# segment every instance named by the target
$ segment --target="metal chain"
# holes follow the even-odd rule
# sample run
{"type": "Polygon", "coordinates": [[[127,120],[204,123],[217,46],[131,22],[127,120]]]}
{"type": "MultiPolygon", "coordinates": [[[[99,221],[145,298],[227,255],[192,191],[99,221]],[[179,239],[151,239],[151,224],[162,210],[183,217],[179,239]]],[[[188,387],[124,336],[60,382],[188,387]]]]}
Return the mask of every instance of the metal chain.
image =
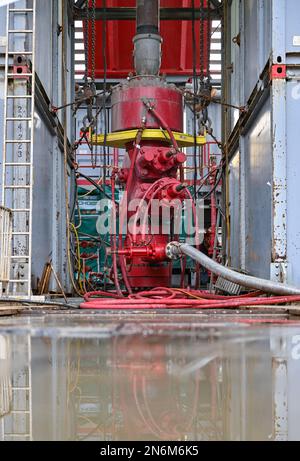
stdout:
{"type": "Polygon", "coordinates": [[[91,73],[92,82],[95,82],[95,70],[96,50],[96,0],[92,0],[92,75],[91,73]]]}
{"type": "Polygon", "coordinates": [[[204,42],[205,38],[204,33],[204,0],[201,0],[200,5],[200,15],[201,19],[200,22],[200,78],[201,84],[204,80],[205,74],[204,70],[205,66],[204,55],[204,42]]]}
{"type": "MultiPolygon", "coordinates": [[[[196,104],[196,100],[194,97],[193,104],[193,121],[194,143],[193,161],[194,165],[194,197],[196,201],[197,196],[196,192],[197,188],[198,170],[197,156],[198,152],[197,141],[197,121],[196,104]]],[[[192,20],[192,31],[193,53],[193,82],[194,94],[198,94],[198,88],[197,65],[197,54],[195,22],[195,0],[192,0],[193,15],[192,20]]]]}
{"type": "MultiPolygon", "coordinates": [[[[106,0],[102,0],[102,5],[104,14],[103,17],[102,41],[103,68],[104,72],[103,81],[103,90],[104,94],[103,101],[103,111],[104,133],[104,143],[103,147],[104,165],[108,164],[107,159],[107,153],[109,159],[109,149],[107,150],[107,111],[106,102],[107,80],[107,59],[106,55],[107,35],[106,37],[107,31],[107,16],[106,12],[107,4],[106,0]]],[[[103,181],[106,185],[106,178],[107,174],[105,166],[103,169],[103,181]]]]}
{"type": "Polygon", "coordinates": [[[207,7],[207,57],[208,61],[207,74],[207,81],[209,86],[211,81],[210,67],[210,63],[211,43],[211,31],[212,27],[211,16],[211,5],[210,0],[208,0],[207,7]]]}
{"type": "Polygon", "coordinates": [[[204,127],[209,120],[208,116],[208,112],[207,108],[209,104],[207,100],[210,96],[211,90],[210,81],[211,83],[210,74],[210,55],[211,41],[210,0],[201,0],[200,4],[201,6],[201,26],[200,49],[201,58],[200,63],[200,93],[206,94],[207,98],[201,99],[201,104],[203,108],[201,117],[199,119],[199,123],[200,131],[203,131],[204,127]],[[205,40],[206,39],[206,68],[205,70],[205,52],[204,48],[205,40]],[[205,17],[204,9],[207,4],[207,9],[208,11],[206,19],[205,17]],[[205,36],[205,23],[206,25],[206,38],[205,36]]]}
{"type": "MultiPolygon", "coordinates": [[[[92,50],[92,55],[91,74],[92,84],[96,94],[95,83],[95,71],[96,49],[96,10],[95,12],[96,6],[96,0],[92,0],[91,26],[92,30],[91,34],[92,50]]],[[[95,169],[97,165],[97,155],[94,155],[94,150],[95,148],[92,142],[91,151],[91,158],[92,168],[95,169]]],[[[97,113],[98,109],[97,108],[97,97],[95,98],[96,106],[96,118],[93,117],[93,123],[92,128],[97,131],[97,119],[98,121],[97,113]]],[[[93,99],[91,99],[91,109],[93,112],[93,99]]]]}
{"type": "Polygon", "coordinates": [[[89,42],[89,0],[86,0],[85,14],[84,23],[84,27],[85,31],[84,36],[84,47],[85,61],[85,65],[84,80],[86,86],[88,82],[88,62],[89,42]]]}

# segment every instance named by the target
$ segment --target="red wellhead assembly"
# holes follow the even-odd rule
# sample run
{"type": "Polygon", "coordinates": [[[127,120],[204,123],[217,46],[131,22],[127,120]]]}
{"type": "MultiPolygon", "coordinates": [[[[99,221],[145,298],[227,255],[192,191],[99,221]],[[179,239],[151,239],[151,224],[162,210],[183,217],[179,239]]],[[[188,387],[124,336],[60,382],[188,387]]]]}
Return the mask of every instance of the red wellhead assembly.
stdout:
{"type": "Polygon", "coordinates": [[[189,196],[189,191],[184,183],[184,175],[183,166],[186,161],[186,156],[179,147],[184,145],[183,124],[184,105],[182,92],[174,85],[167,83],[159,74],[161,63],[161,51],[162,39],[159,33],[159,0],[137,0],[137,34],[134,38],[134,60],[136,75],[130,77],[112,90],[112,131],[115,139],[120,141],[125,134],[126,141],[121,145],[126,149],[125,161],[122,169],[115,173],[120,183],[124,185],[125,194],[119,208],[119,233],[118,246],[115,238],[110,251],[113,258],[114,280],[118,286],[117,273],[117,257],[121,268],[123,280],[129,293],[136,289],[163,287],[171,287],[172,265],[166,253],[166,248],[169,242],[176,237],[170,232],[163,232],[163,217],[161,208],[157,210],[152,209],[154,201],[162,203],[170,209],[170,221],[172,221],[172,201],[177,200],[182,201],[189,196]],[[151,220],[151,231],[148,227],[151,220]]]}
{"type": "MultiPolygon", "coordinates": [[[[183,105],[182,94],[175,86],[169,85],[157,77],[140,77],[123,83],[115,89],[112,95],[112,127],[114,132],[134,130],[138,130],[137,139],[126,144],[128,165],[119,172],[119,181],[125,184],[127,199],[127,204],[134,204],[140,201],[150,203],[152,199],[163,200],[181,199],[186,197],[184,186],[177,179],[179,170],[186,160],[185,154],[180,151],[177,144],[171,145],[170,140],[165,138],[161,140],[149,139],[143,141],[143,132],[149,129],[150,137],[162,129],[183,132],[183,105]]],[[[150,234],[145,223],[145,234],[135,227],[129,229],[125,241],[125,248],[118,252],[119,256],[125,258],[126,269],[129,283],[132,288],[139,288],[163,286],[171,286],[171,265],[166,256],[165,249],[170,239],[170,235],[163,235],[161,228],[153,228],[153,221],[150,234]]],[[[136,211],[129,206],[127,217],[128,222],[132,219],[133,224],[136,211]]]]}

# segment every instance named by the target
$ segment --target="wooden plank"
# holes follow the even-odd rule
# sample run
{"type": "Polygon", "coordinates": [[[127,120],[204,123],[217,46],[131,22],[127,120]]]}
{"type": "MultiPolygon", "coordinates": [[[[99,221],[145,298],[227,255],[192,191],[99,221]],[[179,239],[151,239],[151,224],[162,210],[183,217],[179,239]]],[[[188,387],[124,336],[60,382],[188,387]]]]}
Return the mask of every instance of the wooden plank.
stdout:
{"type": "Polygon", "coordinates": [[[7,306],[3,307],[0,306],[0,317],[5,316],[10,316],[19,314],[23,309],[22,307],[11,306],[7,306]]]}
{"type": "Polygon", "coordinates": [[[296,306],[291,306],[289,309],[289,314],[295,316],[299,316],[300,318],[300,307],[296,306]]]}

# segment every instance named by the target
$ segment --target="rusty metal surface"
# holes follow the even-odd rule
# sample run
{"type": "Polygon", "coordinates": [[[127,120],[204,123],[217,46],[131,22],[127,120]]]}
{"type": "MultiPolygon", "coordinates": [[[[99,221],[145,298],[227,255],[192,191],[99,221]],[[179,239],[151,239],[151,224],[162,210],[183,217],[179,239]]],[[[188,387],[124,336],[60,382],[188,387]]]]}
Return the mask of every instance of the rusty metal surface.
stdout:
{"type": "Polygon", "coordinates": [[[232,111],[227,117],[230,128],[228,145],[230,159],[238,152],[240,161],[238,167],[232,161],[231,196],[236,195],[231,202],[232,227],[234,234],[232,252],[232,259],[241,269],[245,269],[257,276],[265,277],[299,287],[300,281],[299,259],[300,251],[300,237],[299,230],[300,209],[295,199],[299,185],[298,129],[296,121],[299,117],[299,41],[298,26],[300,15],[299,1],[295,0],[282,1],[274,0],[274,2],[232,2],[228,17],[233,25],[232,35],[240,34],[241,46],[231,46],[230,56],[231,72],[227,73],[227,86],[231,88],[230,101],[240,106],[247,104],[247,111],[239,114],[232,111]],[[264,128],[262,125],[263,113],[265,118],[264,128]],[[240,200],[236,200],[238,188],[240,200]],[[238,229],[240,238],[235,235],[238,229]],[[290,20],[284,21],[287,16],[290,20]]]}

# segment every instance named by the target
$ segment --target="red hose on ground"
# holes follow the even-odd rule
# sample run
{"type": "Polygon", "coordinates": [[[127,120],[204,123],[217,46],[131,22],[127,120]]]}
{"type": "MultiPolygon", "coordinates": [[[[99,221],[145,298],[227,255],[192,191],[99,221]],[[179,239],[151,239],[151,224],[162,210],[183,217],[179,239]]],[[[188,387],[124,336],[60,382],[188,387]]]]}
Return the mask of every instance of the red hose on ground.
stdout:
{"type": "Polygon", "coordinates": [[[300,303],[300,296],[262,297],[251,297],[251,294],[246,297],[226,297],[219,299],[211,299],[203,296],[209,296],[203,292],[186,292],[186,298],[176,296],[181,296],[185,294],[179,290],[175,290],[162,288],[159,288],[148,292],[141,292],[137,295],[133,295],[129,298],[120,299],[118,295],[114,293],[106,294],[114,299],[101,298],[95,299],[91,299],[92,296],[104,296],[104,292],[97,292],[85,294],[85,301],[81,306],[82,309],[102,310],[128,310],[132,309],[136,310],[151,309],[219,309],[224,310],[252,306],[269,306],[282,305],[294,303],[300,303]],[[200,299],[188,299],[189,296],[196,296],[200,299]]]}

